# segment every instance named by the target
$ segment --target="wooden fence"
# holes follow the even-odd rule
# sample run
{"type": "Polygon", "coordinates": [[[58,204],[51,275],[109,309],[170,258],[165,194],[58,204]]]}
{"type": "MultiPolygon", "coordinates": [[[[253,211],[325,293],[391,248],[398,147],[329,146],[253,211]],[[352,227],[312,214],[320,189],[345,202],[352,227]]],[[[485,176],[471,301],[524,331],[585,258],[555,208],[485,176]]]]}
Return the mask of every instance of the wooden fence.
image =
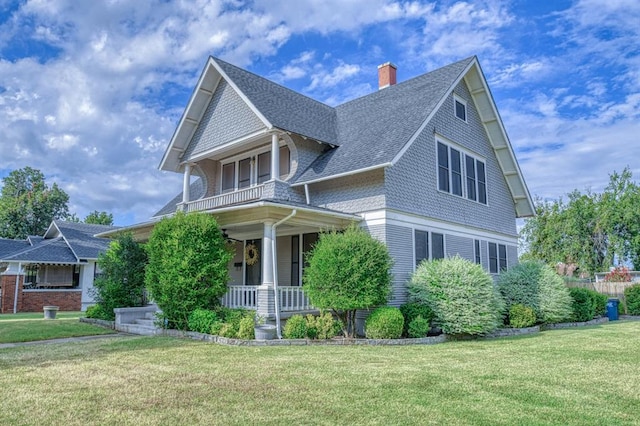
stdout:
{"type": "Polygon", "coordinates": [[[640,283],[636,282],[607,282],[603,281],[593,282],[579,282],[566,282],[567,287],[573,288],[571,287],[587,288],[598,292],[604,294],[613,298],[614,297],[624,301],[624,290],[628,287],[632,286],[640,283]]]}

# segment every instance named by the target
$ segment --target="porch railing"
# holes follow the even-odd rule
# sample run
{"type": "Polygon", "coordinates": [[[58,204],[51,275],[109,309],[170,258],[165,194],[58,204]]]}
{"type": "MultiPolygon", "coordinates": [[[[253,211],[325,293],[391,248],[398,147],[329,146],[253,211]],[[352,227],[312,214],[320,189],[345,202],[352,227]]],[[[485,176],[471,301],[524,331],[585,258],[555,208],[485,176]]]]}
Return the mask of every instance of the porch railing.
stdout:
{"type": "Polygon", "coordinates": [[[221,301],[222,305],[231,308],[240,308],[257,309],[257,286],[229,286],[226,294],[222,297],[221,301]]]}
{"type": "MultiPolygon", "coordinates": [[[[229,286],[226,294],[221,299],[222,305],[232,308],[238,308],[257,309],[257,286],[229,286]]],[[[301,288],[297,286],[278,286],[278,292],[281,311],[301,311],[313,309],[307,296],[301,288]]]]}
{"type": "Polygon", "coordinates": [[[263,196],[264,184],[242,189],[236,191],[202,199],[189,202],[183,205],[186,212],[198,211],[202,211],[214,209],[223,206],[230,205],[259,199],[263,196]]]}
{"type": "Polygon", "coordinates": [[[306,294],[304,292],[299,286],[279,286],[278,291],[281,311],[301,311],[313,309],[306,294]]]}

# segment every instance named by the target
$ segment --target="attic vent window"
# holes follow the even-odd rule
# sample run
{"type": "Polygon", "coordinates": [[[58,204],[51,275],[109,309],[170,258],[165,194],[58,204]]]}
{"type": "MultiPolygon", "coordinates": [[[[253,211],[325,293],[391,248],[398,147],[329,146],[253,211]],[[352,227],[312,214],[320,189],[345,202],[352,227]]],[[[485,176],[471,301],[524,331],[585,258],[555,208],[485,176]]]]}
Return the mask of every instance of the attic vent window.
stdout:
{"type": "Polygon", "coordinates": [[[467,108],[466,101],[454,95],[454,102],[455,116],[460,119],[466,122],[467,120],[467,108]]]}

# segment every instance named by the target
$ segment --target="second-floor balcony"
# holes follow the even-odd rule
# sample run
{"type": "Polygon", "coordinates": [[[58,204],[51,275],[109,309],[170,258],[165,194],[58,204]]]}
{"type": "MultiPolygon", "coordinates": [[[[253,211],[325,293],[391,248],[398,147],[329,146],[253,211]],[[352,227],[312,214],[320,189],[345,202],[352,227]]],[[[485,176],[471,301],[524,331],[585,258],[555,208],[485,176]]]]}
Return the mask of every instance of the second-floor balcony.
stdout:
{"type": "Polygon", "coordinates": [[[264,190],[264,185],[262,184],[214,196],[188,202],[182,204],[183,208],[185,212],[204,211],[215,209],[224,206],[238,204],[262,198],[264,190]]]}

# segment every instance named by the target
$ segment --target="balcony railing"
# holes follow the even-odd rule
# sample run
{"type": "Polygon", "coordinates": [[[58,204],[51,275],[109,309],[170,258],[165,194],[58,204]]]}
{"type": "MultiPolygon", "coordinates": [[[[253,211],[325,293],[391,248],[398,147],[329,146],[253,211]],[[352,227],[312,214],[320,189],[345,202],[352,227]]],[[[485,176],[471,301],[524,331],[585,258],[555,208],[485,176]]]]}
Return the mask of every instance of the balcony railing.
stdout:
{"type": "Polygon", "coordinates": [[[219,207],[241,203],[259,199],[263,196],[264,184],[251,187],[242,189],[235,191],[186,203],[185,210],[187,212],[212,210],[219,207]]]}

